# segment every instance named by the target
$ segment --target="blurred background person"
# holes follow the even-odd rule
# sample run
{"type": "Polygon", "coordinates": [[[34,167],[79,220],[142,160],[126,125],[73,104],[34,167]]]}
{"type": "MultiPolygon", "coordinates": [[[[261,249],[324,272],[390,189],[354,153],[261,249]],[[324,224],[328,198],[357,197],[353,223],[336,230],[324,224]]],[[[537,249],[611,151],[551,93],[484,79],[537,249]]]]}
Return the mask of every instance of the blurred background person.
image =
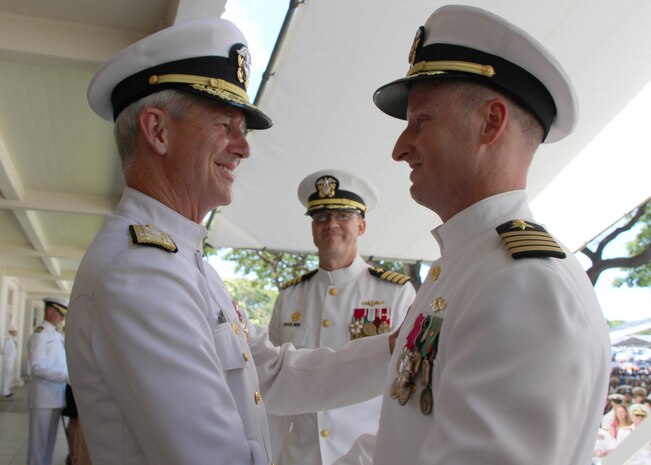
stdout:
{"type": "Polygon", "coordinates": [[[16,340],[17,332],[15,328],[9,329],[3,346],[2,385],[2,396],[8,398],[13,396],[12,388],[13,380],[13,371],[17,348],[16,340]]]}
{"type": "Polygon", "coordinates": [[[31,374],[28,395],[29,418],[28,465],[51,465],[61,412],[65,404],[65,387],[68,382],[68,374],[63,335],[57,331],[57,326],[62,323],[67,313],[68,301],[64,299],[53,297],[44,298],[44,320],[38,325],[28,341],[29,363],[31,374]]]}

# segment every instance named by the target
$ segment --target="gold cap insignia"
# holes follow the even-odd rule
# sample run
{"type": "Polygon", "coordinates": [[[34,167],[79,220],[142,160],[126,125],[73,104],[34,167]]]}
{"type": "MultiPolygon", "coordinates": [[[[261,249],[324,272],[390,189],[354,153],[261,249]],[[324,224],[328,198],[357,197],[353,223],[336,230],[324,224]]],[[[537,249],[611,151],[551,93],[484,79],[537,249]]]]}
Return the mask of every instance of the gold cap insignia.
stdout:
{"type": "Polygon", "coordinates": [[[409,65],[413,65],[415,61],[416,54],[422,41],[424,34],[425,28],[422,26],[418,28],[415,36],[409,54],[408,59],[409,65]]]}
{"type": "Polygon", "coordinates": [[[319,198],[331,198],[335,195],[338,185],[338,181],[336,178],[328,176],[323,176],[316,181],[315,186],[318,192],[319,198]]]}
{"type": "Polygon", "coordinates": [[[247,89],[249,84],[250,73],[251,59],[249,51],[246,46],[242,46],[241,48],[237,49],[237,62],[238,64],[237,75],[239,82],[243,84],[245,89],[247,89]]]}

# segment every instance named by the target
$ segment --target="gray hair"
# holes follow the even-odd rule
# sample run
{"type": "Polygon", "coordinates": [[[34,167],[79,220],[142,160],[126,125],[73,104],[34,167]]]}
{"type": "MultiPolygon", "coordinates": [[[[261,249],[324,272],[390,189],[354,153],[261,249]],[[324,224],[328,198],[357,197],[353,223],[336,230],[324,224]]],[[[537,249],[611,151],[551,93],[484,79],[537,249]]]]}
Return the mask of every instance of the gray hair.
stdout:
{"type": "Polygon", "coordinates": [[[164,90],[145,97],[129,105],[123,110],[115,121],[114,130],[114,135],[123,171],[129,167],[135,147],[138,131],[138,116],[144,108],[155,107],[163,109],[176,119],[181,118],[183,114],[198,98],[193,95],[175,90],[164,90]]]}

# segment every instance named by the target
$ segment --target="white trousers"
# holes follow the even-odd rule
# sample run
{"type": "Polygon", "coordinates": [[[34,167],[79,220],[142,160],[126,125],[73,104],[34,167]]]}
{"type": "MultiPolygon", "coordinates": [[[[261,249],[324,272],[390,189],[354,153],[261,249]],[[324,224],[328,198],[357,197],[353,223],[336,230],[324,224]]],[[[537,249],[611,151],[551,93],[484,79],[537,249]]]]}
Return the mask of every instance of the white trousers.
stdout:
{"type": "Polygon", "coordinates": [[[15,357],[10,357],[4,356],[3,359],[2,382],[2,390],[1,394],[4,396],[10,394],[13,380],[13,371],[14,361],[15,357]]]}
{"type": "Polygon", "coordinates": [[[31,408],[29,411],[29,429],[28,452],[27,465],[51,465],[52,462],[58,427],[61,417],[61,409],[37,409],[31,408]]]}

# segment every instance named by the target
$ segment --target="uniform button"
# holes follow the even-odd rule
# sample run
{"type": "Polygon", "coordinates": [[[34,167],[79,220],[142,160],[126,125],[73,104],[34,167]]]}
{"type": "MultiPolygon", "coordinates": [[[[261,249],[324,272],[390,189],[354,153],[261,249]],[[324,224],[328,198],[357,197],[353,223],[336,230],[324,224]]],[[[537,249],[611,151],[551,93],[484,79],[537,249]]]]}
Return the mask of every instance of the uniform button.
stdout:
{"type": "Polygon", "coordinates": [[[242,355],[244,359],[244,360],[248,362],[250,359],[249,355],[246,353],[242,353],[242,355]]]}
{"type": "Polygon", "coordinates": [[[328,429],[323,429],[322,431],[321,429],[320,435],[324,438],[328,438],[330,435],[330,433],[328,429]]]}
{"type": "Polygon", "coordinates": [[[436,265],[437,266],[433,266],[430,271],[430,279],[431,281],[435,281],[438,280],[439,276],[440,276],[441,270],[440,266],[436,265]]]}
{"type": "Polygon", "coordinates": [[[256,405],[257,405],[261,402],[262,398],[260,393],[256,391],[254,397],[256,405]]]}
{"type": "Polygon", "coordinates": [[[235,334],[239,334],[239,327],[236,323],[232,323],[232,328],[235,334]]]}
{"type": "Polygon", "coordinates": [[[322,323],[323,327],[327,327],[326,328],[331,326],[331,321],[328,319],[324,319],[322,323]]]}
{"type": "Polygon", "coordinates": [[[335,296],[337,293],[337,289],[335,288],[330,288],[328,292],[331,296],[335,296]]]}

